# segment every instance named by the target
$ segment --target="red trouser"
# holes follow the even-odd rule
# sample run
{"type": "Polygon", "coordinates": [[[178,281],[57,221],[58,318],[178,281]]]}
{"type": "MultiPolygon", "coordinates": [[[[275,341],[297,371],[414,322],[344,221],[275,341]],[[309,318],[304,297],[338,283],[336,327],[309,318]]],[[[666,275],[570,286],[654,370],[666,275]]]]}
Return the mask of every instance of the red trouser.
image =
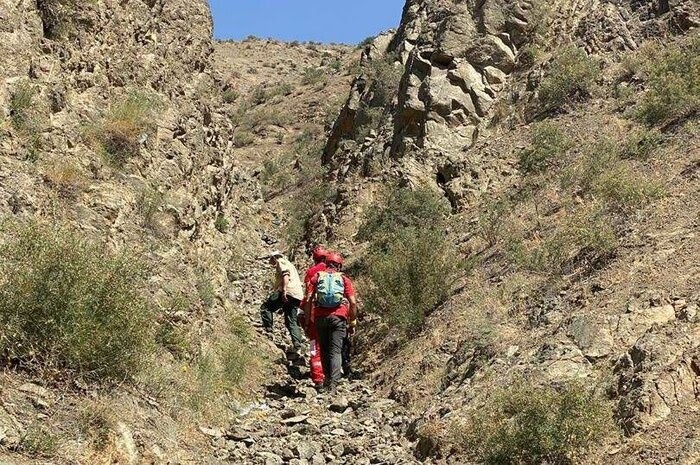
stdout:
{"type": "Polygon", "coordinates": [[[318,333],[314,324],[309,329],[308,337],[309,337],[311,346],[310,355],[310,375],[314,384],[322,384],[325,378],[322,365],[321,350],[318,340],[318,333]]]}

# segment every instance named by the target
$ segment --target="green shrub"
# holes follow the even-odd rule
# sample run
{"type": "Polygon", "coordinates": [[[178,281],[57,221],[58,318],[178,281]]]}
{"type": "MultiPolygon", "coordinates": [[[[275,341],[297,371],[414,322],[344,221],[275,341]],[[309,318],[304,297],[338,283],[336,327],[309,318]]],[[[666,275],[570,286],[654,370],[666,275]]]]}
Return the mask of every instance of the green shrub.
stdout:
{"type": "Polygon", "coordinates": [[[26,431],[20,439],[18,449],[23,452],[32,456],[50,458],[55,456],[58,446],[58,440],[47,428],[33,423],[26,431]]]}
{"type": "Polygon", "coordinates": [[[10,117],[13,127],[19,131],[25,131],[33,124],[33,107],[34,99],[37,93],[36,89],[29,84],[25,83],[17,87],[11,95],[10,102],[10,117]]]}
{"type": "Polygon", "coordinates": [[[87,438],[93,446],[99,451],[103,451],[109,443],[110,432],[116,429],[116,413],[104,403],[98,401],[96,402],[88,402],[79,413],[77,420],[78,431],[83,438],[87,438]]]}
{"type": "Polygon", "coordinates": [[[594,208],[589,211],[585,211],[574,214],[542,240],[528,242],[523,240],[512,237],[507,245],[510,260],[521,267],[530,270],[555,275],[573,271],[577,268],[582,269],[592,269],[603,263],[613,255],[619,243],[617,236],[609,218],[603,210],[594,208]]]}
{"type": "Polygon", "coordinates": [[[499,199],[499,200],[488,202],[485,209],[479,216],[478,223],[479,234],[490,246],[494,246],[501,240],[503,231],[511,205],[508,200],[499,199]]]}
{"type": "Polygon", "coordinates": [[[294,90],[292,85],[288,83],[279,83],[271,86],[261,85],[255,88],[250,98],[250,102],[254,105],[260,105],[269,101],[278,96],[289,96],[294,90]]]}
{"type": "Polygon", "coordinates": [[[664,190],[660,184],[650,181],[626,165],[620,165],[611,167],[611,169],[600,177],[595,187],[595,191],[596,195],[605,200],[608,207],[617,210],[623,211],[636,209],[653,200],[664,196],[664,190]]]}
{"type": "Polygon", "coordinates": [[[196,270],[196,281],[195,285],[200,303],[204,309],[208,309],[212,308],[216,302],[216,290],[215,290],[211,275],[205,271],[201,270],[196,270]]]}
{"type": "Polygon", "coordinates": [[[38,363],[43,366],[62,369],[93,380],[114,380],[126,378],[134,374],[148,356],[152,340],[152,315],[142,296],[145,275],[144,270],[132,256],[108,254],[103,247],[92,244],[75,233],[54,225],[48,226],[33,224],[8,226],[8,239],[0,248],[0,265],[4,279],[0,286],[0,326],[3,330],[0,347],[9,358],[31,365],[38,363]]]}
{"type": "Polygon", "coordinates": [[[568,464],[585,457],[590,449],[597,446],[615,430],[611,409],[603,399],[579,385],[571,384],[558,388],[536,386],[525,382],[520,382],[502,389],[490,395],[486,405],[474,412],[463,425],[455,424],[455,440],[477,462],[492,465],[525,464],[537,465],[545,463],[552,464],[568,464]]]}
{"type": "Polygon", "coordinates": [[[301,81],[302,85],[313,85],[321,83],[326,81],[327,77],[326,72],[322,68],[314,67],[309,67],[305,69],[304,74],[301,81]]]}
{"type": "Polygon", "coordinates": [[[623,144],[621,148],[621,157],[628,159],[643,160],[649,159],[652,153],[662,144],[663,140],[661,135],[657,130],[639,129],[630,132],[623,144]]]}
{"type": "Polygon", "coordinates": [[[524,174],[536,174],[544,171],[560,158],[573,146],[573,142],[566,132],[562,128],[559,124],[546,121],[534,124],[531,130],[531,146],[520,153],[519,162],[519,167],[524,174]]]}
{"type": "Polygon", "coordinates": [[[379,238],[390,236],[400,228],[410,227],[434,229],[439,229],[444,226],[446,218],[450,211],[445,202],[430,189],[424,188],[414,190],[397,187],[393,187],[382,206],[371,210],[368,214],[358,233],[358,239],[375,241],[379,238]]]}
{"type": "Polygon", "coordinates": [[[141,191],[136,199],[136,211],[141,219],[140,223],[142,227],[155,231],[157,226],[156,221],[156,217],[161,208],[163,207],[165,200],[164,194],[160,192],[152,186],[148,186],[141,190],[141,191]]]}
{"type": "Polygon", "coordinates": [[[212,408],[214,404],[221,404],[223,401],[222,397],[231,394],[242,387],[246,380],[256,376],[261,367],[260,353],[250,346],[250,332],[246,323],[241,318],[232,318],[226,332],[217,339],[217,343],[206,352],[200,355],[196,363],[196,390],[187,396],[187,400],[195,411],[203,412],[212,408]]]}
{"type": "Polygon", "coordinates": [[[215,227],[220,233],[225,234],[229,229],[229,221],[222,212],[218,214],[215,220],[215,227]]]}
{"type": "Polygon", "coordinates": [[[378,59],[369,61],[366,71],[372,83],[371,86],[373,94],[371,105],[375,107],[384,107],[390,104],[398,92],[400,83],[404,69],[401,65],[398,56],[393,53],[389,53],[378,59]]]}
{"type": "Polygon", "coordinates": [[[650,54],[651,56],[641,65],[646,76],[645,80],[647,91],[643,96],[635,112],[637,119],[649,125],[664,123],[681,118],[700,111],[700,80],[696,77],[700,75],[700,39],[696,38],[688,44],[672,47],[667,47],[650,54]]]}
{"type": "Polygon", "coordinates": [[[255,136],[251,132],[245,131],[238,131],[234,137],[234,145],[239,148],[246,147],[252,145],[255,141],[255,136]]]}
{"type": "Polygon", "coordinates": [[[50,39],[58,39],[65,38],[78,23],[84,23],[85,19],[82,14],[85,7],[95,3],[95,0],[37,0],[37,8],[43,24],[44,35],[50,39]]]}
{"type": "Polygon", "coordinates": [[[376,243],[368,257],[367,276],[370,281],[366,294],[367,309],[385,315],[389,326],[398,327],[405,334],[413,334],[422,327],[426,316],[447,298],[457,270],[458,260],[450,242],[445,239],[444,231],[440,231],[429,228],[405,227],[399,229],[389,237],[384,238],[380,247],[376,243]]]}
{"type": "Polygon", "coordinates": [[[137,92],[132,92],[122,101],[112,106],[101,123],[96,127],[92,128],[88,133],[89,138],[98,143],[99,147],[109,162],[118,167],[122,166],[131,158],[139,155],[141,146],[155,130],[156,124],[157,112],[160,106],[160,102],[156,97],[137,92]]]}
{"type": "Polygon", "coordinates": [[[623,158],[627,158],[635,160],[648,160],[651,155],[663,142],[663,138],[658,130],[651,129],[638,129],[630,132],[622,145],[620,155],[623,158]]]}
{"type": "Polygon", "coordinates": [[[285,209],[288,214],[288,220],[284,230],[284,234],[286,242],[291,248],[301,243],[307,233],[307,226],[312,217],[323,210],[325,204],[329,199],[333,191],[329,183],[325,182],[320,177],[316,179],[309,179],[305,182],[301,184],[299,189],[291,196],[285,204],[285,209]]]}
{"type": "Polygon", "coordinates": [[[619,160],[619,147],[615,141],[606,137],[602,137],[590,143],[583,144],[572,164],[561,173],[560,180],[561,186],[566,189],[573,190],[576,194],[583,195],[590,194],[594,189],[601,175],[605,173],[613,167],[617,165],[619,160]]]}
{"type": "Polygon", "coordinates": [[[367,306],[375,312],[386,315],[390,325],[398,327],[407,334],[413,333],[422,326],[425,316],[438,305],[446,300],[457,269],[458,260],[452,243],[445,236],[444,228],[449,210],[435,193],[427,189],[414,190],[394,188],[382,206],[370,212],[358,234],[359,240],[370,240],[370,249],[368,257],[367,276],[370,282],[366,298],[367,306]]]}
{"type": "Polygon", "coordinates": [[[264,160],[263,167],[260,177],[260,182],[262,185],[264,194],[276,193],[286,189],[293,185],[295,181],[294,173],[290,169],[291,161],[287,155],[278,160],[268,159],[264,160]]]}
{"type": "Polygon", "coordinates": [[[222,98],[225,103],[233,103],[237,100],[239,96],[238,92],[233,89],[226,89],[222,94],[222,98]]]}
{"type": "Polygon", "coordinates": [[[169,321],[165,321],[158,325],[155,335],[155,340],[158,344],[169,352],[177,359],[187,359],[194,349],[188,336],[186,328],[169,321]]]}
{"type": "Polygon", "coordinates": [[[539,93],[539,99],[544,111],[551,111],[559,108],[566,103],[589,97],[593,85],[600,73],[599,65],[580,48],[570,46],[564,48],[555,55],[545,77],[540,84],[539,93]]]}
{"type": "Polygon", "coordinates": [[[577,195],[597,197],[605,201],[608,207],[617,210],[628,210],[639,207],[645,203],[662,195],[663,191],[660,186],[649,180],[642,174],[633,170],[620,160],[621,150],[620,146],[611,139],[602,137],[590,144],[583,144],[576,161],[566,170],[561,174],[561,183],[563,187],[574,190],[577,195]]]}
{"type": "Polygon", "coordinates": [[[364,48],[369,45],[373,44],[374,40],[378,37],[376,36],[369,36],[364,39],[358,43],[357,48],[364,48]]]}

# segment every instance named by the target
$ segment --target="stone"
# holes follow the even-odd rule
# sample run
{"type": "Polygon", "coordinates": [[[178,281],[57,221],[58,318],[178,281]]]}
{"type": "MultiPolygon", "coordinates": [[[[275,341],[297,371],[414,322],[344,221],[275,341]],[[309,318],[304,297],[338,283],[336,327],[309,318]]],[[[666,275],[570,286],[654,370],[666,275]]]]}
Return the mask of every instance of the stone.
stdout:
{"type": "Polygon", "coordinates": [[[596,322],[593,318],[586,316],[578,316],[573,318],[568,327],[567,332],[574,340],[585,356],[590,359],[596,359],[608,356],[612,353],[614,345],[614,341],[610,330],[605,326],[596,322]]]}
{"type": "Polygon", "coordinates": [[[309,416],[307,415],[297,415],[299,416],[295,416],[281,420],[281,424],[282,423],[286,425],[293,425],[297,424],[304,423],[308,420],[309,416]]]}
{"type": "Polygon", "coordinates": [[[203,427],[204,426],[200,426],[199,429],[202,433],[213,438],[218,438],[216,439],[223,437],[223,433],[220,429],[203,427]]]}
{"type": "Polygon", "coordinates": [[[341,396],[337,398],[330,404],[329,409],[334,412],[338,413],[342,413],[349,408],[349,402],[346,396],[341,396]]]}

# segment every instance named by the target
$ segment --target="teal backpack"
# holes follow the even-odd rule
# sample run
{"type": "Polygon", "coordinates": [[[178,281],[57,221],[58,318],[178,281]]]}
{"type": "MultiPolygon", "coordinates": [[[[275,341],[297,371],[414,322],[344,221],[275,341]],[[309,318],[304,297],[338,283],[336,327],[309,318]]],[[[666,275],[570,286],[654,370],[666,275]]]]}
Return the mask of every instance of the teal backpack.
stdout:
{"type": "Polygon", "coordinates": [[[316,301],[319,306],[325,308],[334,308],[340,306],[343,302],[345,290],[344,287],[343,274],[339,272],[319,272],[316,293],[316,301]]]}

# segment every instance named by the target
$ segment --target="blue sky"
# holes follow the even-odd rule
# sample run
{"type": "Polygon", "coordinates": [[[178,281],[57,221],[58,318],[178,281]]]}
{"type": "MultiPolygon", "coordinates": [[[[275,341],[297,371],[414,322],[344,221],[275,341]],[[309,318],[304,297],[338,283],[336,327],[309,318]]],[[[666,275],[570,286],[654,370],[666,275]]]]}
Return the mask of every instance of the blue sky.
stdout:
{"type": "Polygon", "coordinates": [[[219,39],[229,39],[240,40],[250,35],[266,38],[270,37],[286,41],[315,41],[327,43],[331,42],[355,44],[367,37],[398,26],[405,0],[210,0],[215,26],[215,37],[219,39]]]}

